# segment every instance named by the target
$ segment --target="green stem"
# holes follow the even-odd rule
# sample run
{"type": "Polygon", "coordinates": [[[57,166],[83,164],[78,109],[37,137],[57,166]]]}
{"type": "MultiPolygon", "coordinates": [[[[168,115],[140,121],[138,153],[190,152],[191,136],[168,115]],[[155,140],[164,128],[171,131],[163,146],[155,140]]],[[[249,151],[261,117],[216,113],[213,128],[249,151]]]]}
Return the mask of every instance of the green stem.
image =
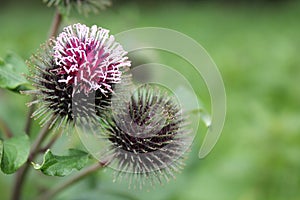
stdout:
{"type": "Polygon", "coordinates": [[[32,146],[27,162],[17,171],[15,181],[12,192],[12,196],[11,199],[14,200],[20,200],[21,198],[22,189],[24,184],[23,184],[25,180],[28,173],[27,173],[32,161],[35,157],[39,151],[39,149],[43,141],[46,137],[50,130],[51,129],[49,129],[52,122],[52,120],[48,120],[50,121],[43,127],[39,133],[37,138],[32,146]]]}
{"type": "Polygon", "coordinates": [[[38,136],[32,146],[31,149],[29,157],[29,159],[28,159],[30,162],[30,164],[38,153],[40,149],[42,143],[48,134],[51,129],[50,127],[52,123],[53,118],[54,120],[54,115],[51,120],[49,120],[46,125],[45,123],[45,125],[41,130],[38,135],[38,136]]]}
{"type": "MultiPolygon", "coordinates": [[[[15,181],[12,192],[12,196],[11,199],[14,200],[20,200],[21,198],[22,189],[24,184],[24,182],[28,173],[29,167],[31,164],[31,162],[39,152],[40,151],[40,147],[42,143],[46,137],[49,132],[50,128],[49,130],[52,120],[49,120],[49,121],[41,130],[35,142],[32,146],[29,157],[26,163],[18,170],[16,174],[15,181]]],[[[60,25],[62,21],[62,16],[58,10],[59,9],[57,9],[54,16],[50,32],[50,38],[56,36],[60,25]]],[[[28,112],[28,114],[25,126],[25,131],[29,136],[32,120],[31,116],[35,108],[33,107],[32,106],[28,112]]],[[[36,98],[35,96],[34,99],[36,98]]]]}
{"type": "Polygon", "coordinates": [[[79,172],[79,173],[68,180],[59,185],[55,186],[53,189],[48,191],[39,197],[38,199],[43,200],[49,200],[66,188],[76,183],[86,177],[92,174],[105,166],[105,164],[99,162],[86,168],[79,172]]]}
{"type": "Polygon", "coordinates": [[[47,151],[56,141],[62,134],[62,129],[60,129],[57,134],[56,132],[55,134],[51,139],[44,147],[40,148],[39,153],[43,153],[47,151]]]}
{"type": "MultiPolygon", "coordinates": [[[[32,115],[35,109],[35,104],[31,105],[28,111],[27,117],[24,130],[27,135],[30,135],[30,133],[32,122],[32,115]]],[[[36,96],[34,96],[31,101],[35,101],[36,100],[36,96]]]]}

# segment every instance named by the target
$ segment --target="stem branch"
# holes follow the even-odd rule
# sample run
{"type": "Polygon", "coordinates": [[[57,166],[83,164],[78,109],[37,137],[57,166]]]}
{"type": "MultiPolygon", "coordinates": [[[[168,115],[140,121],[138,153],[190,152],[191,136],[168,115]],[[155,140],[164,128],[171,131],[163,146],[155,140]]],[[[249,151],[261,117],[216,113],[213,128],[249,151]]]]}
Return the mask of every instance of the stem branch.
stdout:
{"type": "Polygon", "coordinates": [[[41,195],[39,199],[42,200],[49,200],[63,190],[68,187],[75,183],[76,183],[87,176],[90,175],[105,166],[105,164],[98,162],[97,163],[88,167],[89,168],[84,169],[74,176],[68,180],[59,185],[55,186],[53,189],[48,191],[42,195],[41,195]]]}
{"type": "MultiPolygon", "coordinates": [[[[32,123],[32,115],[35,109],[35,104],[34,104],[30,106],[28,112],[26,121],[24,130],[27,135],[30,135],[30,131],[32,123]]],[[[36,100],[37,97],[36,96],[32,97],[32,101],[31,99],[32,102],[36,100]]]]}
{"type": "MultiPolygon", "coordinates": [[[[13,186],[12,195],[11,199],[14,200],[20,200],[21,198],[22,189],[24,184],[24,182],[28,173],[29,167],[31,163],[40,150],[40,147],[50,130],[51,129],[49,129],[53,119],[51,119],[41,130],[33,145],[32,146],[27,162],[17,171],[15,179],[15,182],[13,186]]],[[[55,37],[58,31],[60,25],[62,21],[62,17],[61,13],[57,9],[55,13],[50,31],[50,33],[49,37],[55,37]]],[[[25,127],[25,131],[28,136],[30,131],[32,120],[31,116],[35,108],[33,106],[29,109],[25,127]]],[[[35,96],[34,99],[36,98],[35,96]]]]}
{"type": "Polygon", "coordinates": [[[47,151],[56,141],[62,134],[62,130],[63,129],[59,130],[59,132],[55,134],[47,144],[43,147],[39,149],[39,153],[43,153],[47,151]]]}
{"type": "Polygon", "coordinates": [[[37,154],[41,145],[43,141],[46,137],[50,130],[49,128],[52,122],[52,120],[48,120],[50,121],[43,127],[39,133],[37,138],[32,146],[27,162],[17,171],[15,181],[12,192],[12,200],[20,200],[21,196],[22,189],[24,184],[23,184],[25,180],[31,162],[37,154]]]}

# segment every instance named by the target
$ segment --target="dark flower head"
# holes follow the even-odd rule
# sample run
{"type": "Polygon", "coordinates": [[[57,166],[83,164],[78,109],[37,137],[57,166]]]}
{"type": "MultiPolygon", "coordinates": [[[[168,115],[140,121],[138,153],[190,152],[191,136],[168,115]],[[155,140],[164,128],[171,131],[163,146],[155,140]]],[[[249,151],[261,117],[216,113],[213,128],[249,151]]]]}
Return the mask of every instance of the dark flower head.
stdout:
{"type": "Polygon", "coordinates": [[[137,176],[140,187],[145,184],[146,179],[151,184],[159,182],[170,177],[174,177],[174,172],[179,171],[183,164],[182,163],[183,156],[188,147],[189,133],[185,119],[179,106],[174,98],[160,88],[149,85],[145,85],[137,89],[128,100],[121,103],[119,108],[113,108],[114,112],[112,118],[107,120],[106,128],[106,132],[109,143],[109,150],[104,153],[103,158],[111,161],[109,165],[117,170],[118,175],[128,174],[130,183],[137,176]]]}
{"type": "Polygon", "coordinates": [[[61,12],[65,12],[67,14],[69,13],[71,9],[75,7],[79,13],[82,13],[86,15],[91,12],[97,13],[100,11],[98,10],[103,10],[107,7],[111,5],[111,0],[43,0],[43,2],[47,4],[49,6],[55,6],[59,8],[61,12]]]}
{"type": "Polygon", "coordinates": [[[120,84],[122,80],[123,74],[129,68],[130,64],[125,52],[120,44],[116,43],[113,36],[109,36],[108,30],[94,26],[91,28],[81,24],[74,24],[76,25],[66,27],[55,40],[51,40],[43,46],[41,51],[32,57],[28,63],[31,68],[31,75],[29,78],[34,84],[37,90],[27,92],[38,96],[38,99],[30,104],[39,103],[43,105],[32,115],[36,118],[44,116],[42,123],[47,121],[53,118],[53,124],[59,119],[62,121],[71,121],[76,117],[94,117],[99,116],[102,109],[110,104],[110,100],[113,90],[114,84],[120,84]]]}

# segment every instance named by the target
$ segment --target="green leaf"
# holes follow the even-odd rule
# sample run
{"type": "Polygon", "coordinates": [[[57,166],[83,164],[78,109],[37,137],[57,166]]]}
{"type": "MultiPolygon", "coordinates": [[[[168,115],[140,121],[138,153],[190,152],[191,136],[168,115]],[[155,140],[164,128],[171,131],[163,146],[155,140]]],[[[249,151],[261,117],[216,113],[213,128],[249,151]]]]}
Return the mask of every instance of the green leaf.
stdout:
{"type": "Polygon", "coordinates": [[[43,162],[41,165],[34,163],[32,163],[35,169],[40,170],[46,175],[53,176],[58,176],[62,177],[68,175],[75,169],[79,170],[83,168],[87,163],[89,158],[89,154],[83,151],[74,149],[70,149],[69,151],[69,155],[65,156],[61,156],[55,155],[49,150],[48,149],[44,156],[43,162]]]}
{"type": "Polygon", "coordinates": [[[4,60],[0,58],[0,88],[3,88],[8,89],[14,91],[24,90],[28,88],[30,85],[29,83],[23,75],[27,73],[27,67],[25,63],[22,58],[13,53],[8,53],[4,60]]]}
{"type": "Polygon", "coordinates": [[[24,135],[20,136],[16,136],[2,142],[2,146],[1,169],[4,173],[9,174],[11,174],[18,170],[27,160],[29,154],[30,148],[30,144],[28,136],[24,134],[24,135]]]}

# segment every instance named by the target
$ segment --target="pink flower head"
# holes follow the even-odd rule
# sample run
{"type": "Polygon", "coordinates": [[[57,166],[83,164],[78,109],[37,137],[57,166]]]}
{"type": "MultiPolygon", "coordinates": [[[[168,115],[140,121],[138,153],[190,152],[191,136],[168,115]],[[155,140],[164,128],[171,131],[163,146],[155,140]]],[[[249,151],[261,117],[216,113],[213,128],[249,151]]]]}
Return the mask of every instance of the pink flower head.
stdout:
{"type": "Polygon", "coordinates": [[[54,48],[54,59],[55,63],[58,67],[52,70],[58,75],[63,75],[58,81],[67,85],[71,84],[75,89],[72,93],[82,91],[86,94],[98,90],[105,95],[108,93],[112,92],[112,85],[121,81],[122,69],[130,66],[130,63],[125,55],[127,54],[119,43],[117,43],[112,35],[109,35],[109,30],[104,29],[95,25],[90,28],[85,25],[77,23],[79,24],[70,25],[64,28],[62,33],[56,38],[54,48]]]}

